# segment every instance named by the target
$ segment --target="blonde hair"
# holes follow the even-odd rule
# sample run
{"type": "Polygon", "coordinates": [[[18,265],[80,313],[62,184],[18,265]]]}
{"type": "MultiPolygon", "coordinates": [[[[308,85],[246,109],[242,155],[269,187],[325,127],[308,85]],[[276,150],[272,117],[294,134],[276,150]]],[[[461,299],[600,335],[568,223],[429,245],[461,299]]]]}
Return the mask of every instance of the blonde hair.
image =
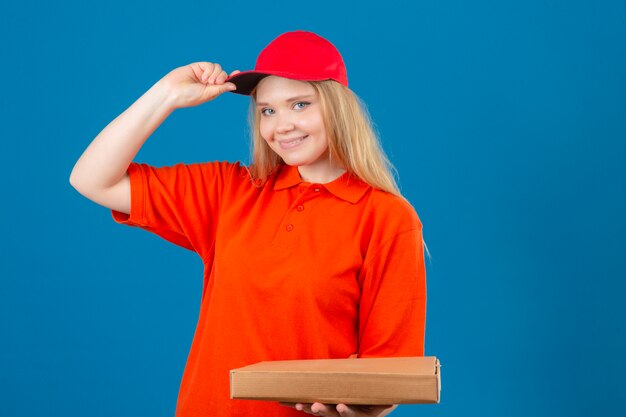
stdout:
{"type": "MultiPolygon", "coordinates": [[[[331,160],[373,187],[402,197],[394,176],[395,169],[386,156],[375,133],[365,105],[348,87],[331,80],[324,81],[307,81],[315,90],[320,100],[323,119],[326,128],[329,145],[329,153],[331,160]]],[[[282,158],[270,148],[260,134],[260,111],[256,106],[256,87],[251,94],[251,103],[248,116],[252,135],[252,163],[249,169],[252,177],[258,184],[264,183],[277,167],[283,163],[282,158]]]]}

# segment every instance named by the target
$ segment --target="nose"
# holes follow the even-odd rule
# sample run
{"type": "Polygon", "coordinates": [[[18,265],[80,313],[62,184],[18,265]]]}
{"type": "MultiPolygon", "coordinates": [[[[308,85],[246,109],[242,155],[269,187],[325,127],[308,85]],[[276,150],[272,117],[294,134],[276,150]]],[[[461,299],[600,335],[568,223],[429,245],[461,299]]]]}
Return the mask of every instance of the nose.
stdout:
{"type": "Polygon", "coordinates": [[[279,133],[286,133],[291,131],[295,129],[295,125],[289,114],[278,114],[277,117],[276,132],[279,133]]]}

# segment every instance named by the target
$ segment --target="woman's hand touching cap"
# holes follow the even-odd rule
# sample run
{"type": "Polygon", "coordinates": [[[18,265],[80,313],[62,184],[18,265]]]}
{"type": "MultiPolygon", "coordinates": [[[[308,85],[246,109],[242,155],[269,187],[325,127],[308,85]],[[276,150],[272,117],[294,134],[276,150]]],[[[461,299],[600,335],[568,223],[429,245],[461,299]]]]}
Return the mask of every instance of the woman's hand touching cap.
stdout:
{"type": "Polygon", "coordinates": [[[233,83],[225,82],[227,78],[240,72],[237,69],[229,74],[225,72],[219,64],[208,62],[196,62],[173,70],[158,82],[165,88],[173,106],[177,108],[196,106],[207,102],[226,92],[232,91],[237,88],[233,83]]]}

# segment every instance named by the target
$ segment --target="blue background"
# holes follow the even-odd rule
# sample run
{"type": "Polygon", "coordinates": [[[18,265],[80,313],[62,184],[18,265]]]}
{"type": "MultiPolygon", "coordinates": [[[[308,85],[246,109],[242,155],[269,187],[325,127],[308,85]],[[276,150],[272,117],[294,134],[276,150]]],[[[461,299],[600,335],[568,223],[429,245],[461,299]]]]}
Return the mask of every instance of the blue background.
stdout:
{"type": "MultiPolygon", "coordinates": [[[[337,45],[347,63],[351,87],[368,105],[389,156],[399,171],[402,190],[419,212],[432,258],[428,262],[428,303],[426,353],[441,358],[443,383],[441,405],[402,406],[394,415],[485,416],[625,415],[626,289],[626,13],[624,1],[532,0],[452,0],[391,2],[289,1],[183,2],[113,0],[106,2],[3,2],[0,8],[2,193],[0,287],[0,416],[172,416],[182,372],[195,326],[202,283],[202,264],[196,255],[142,231],[113,224],[109,212],[79,195],[69,184],[69,174],[76,160],[98,132],[171,69],[200,60],[220,62],[227,70],[252,68],[259,50],[281,32],[300,28],[317,32],[337,45]]],[[[248,161],[247,99],[230,94],[200,107],[176,111],[144,146],[135,160],[159,165],[210,160],[248,161]]]]}

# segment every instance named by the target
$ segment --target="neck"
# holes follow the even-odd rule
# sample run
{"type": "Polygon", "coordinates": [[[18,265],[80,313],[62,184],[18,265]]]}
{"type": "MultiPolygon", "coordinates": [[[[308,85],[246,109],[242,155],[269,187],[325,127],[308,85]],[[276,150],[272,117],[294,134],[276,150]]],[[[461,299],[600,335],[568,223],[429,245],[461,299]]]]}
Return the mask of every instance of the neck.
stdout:
{"type": "Polygon", "coordinates": [[[322,169],[321,167],[308,166],[299,166],[298,169],[300,175],[302,179],[306,182],[322,184],[328,183],[333,181],[345,173],[346,169],[334,166],[327,166],[322,169]]]}

